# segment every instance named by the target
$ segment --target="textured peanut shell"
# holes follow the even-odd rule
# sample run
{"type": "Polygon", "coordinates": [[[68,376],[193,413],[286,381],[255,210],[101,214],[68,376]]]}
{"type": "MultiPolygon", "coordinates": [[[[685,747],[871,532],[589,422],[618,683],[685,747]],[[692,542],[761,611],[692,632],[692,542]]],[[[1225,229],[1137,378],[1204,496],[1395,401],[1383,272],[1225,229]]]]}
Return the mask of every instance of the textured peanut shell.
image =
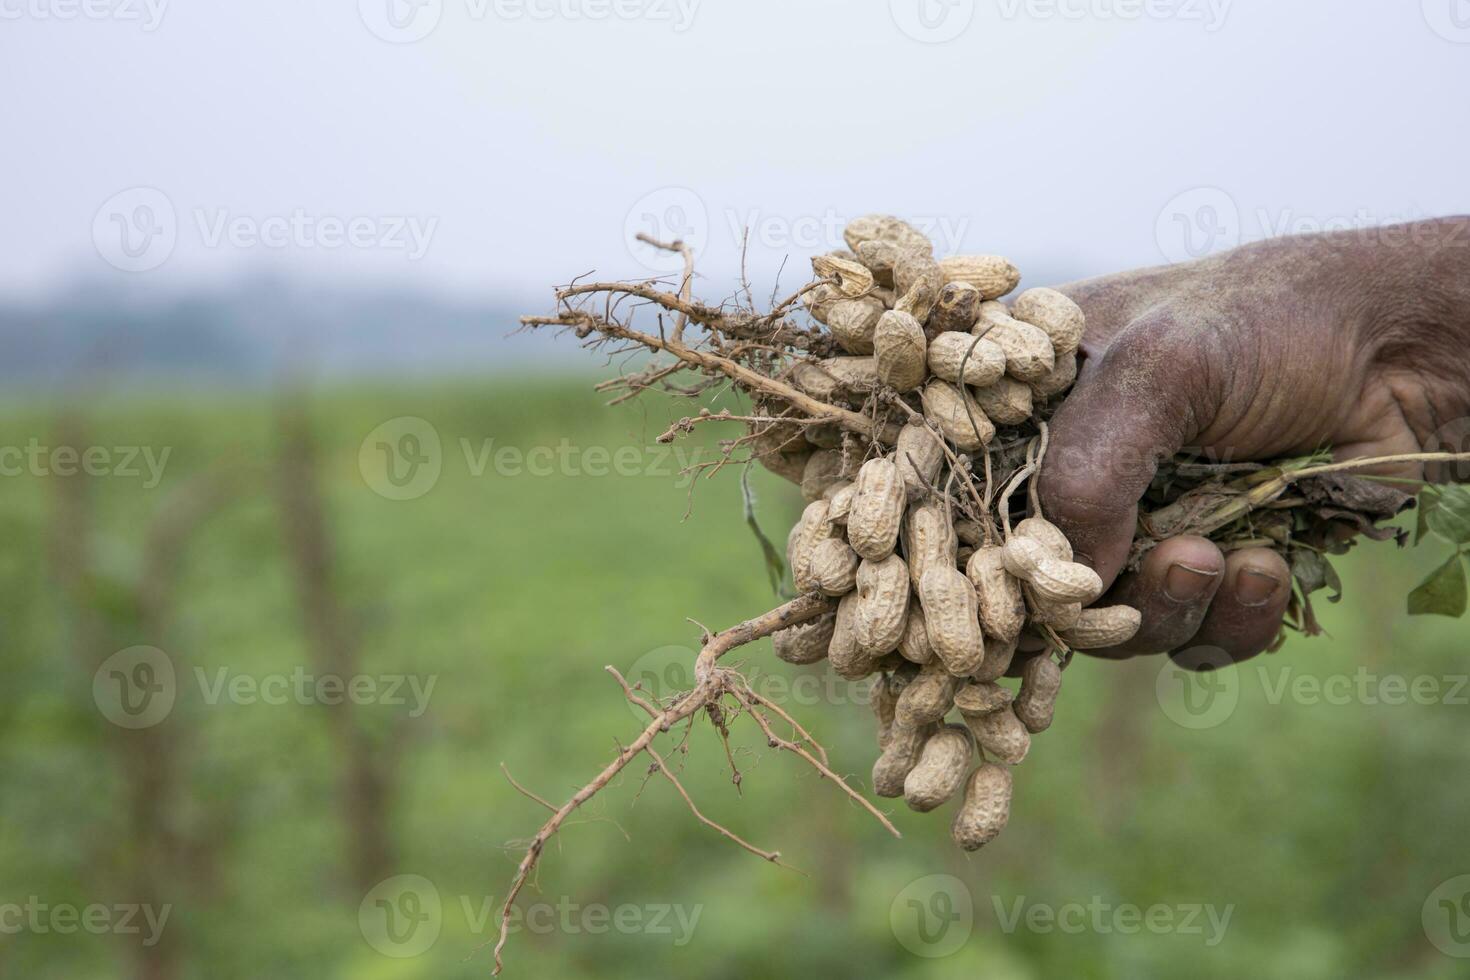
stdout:
{"type": "Polygon", "coordinates": [[[899,297],[895,309],[909,313],[921,324],[926,323],[944,285],[943,275],[937,262],[930,256],[921,252],[911,251],[900,257],[895,266],[895,291],[899,297]]]}
{"type": "Polygon", "coordinates": [[[873,344],[878,377],[886,384],[901,392],[913,390],[921,384],[927,373],[926,350],[927,344],[923,328],[915,317],[900,310],[890,310],[882,313],[875,328],[873,344]]]}
{"type": "Polygon", "coordinates": [[[880,751],[886,747],[890,736],[893,723],[898,691],[891,685],[889,676],[879,675],[874,680],[869,690],[869,703],[877,724],[878,747],[880,751]]]}
{"type": "Polygon", "coordinates": [[[904,791],[904,781],[919,759],[924,745],[933,729],[932,725],[910,726],[895,718],[889,729],[888,740],[872,770],[873,790],[878,797],[895,798],[902,796],[904,791]]]}
{"type": "Polygon", "coordinates": [[[916,665],[924,665],[934,661],[935,654],[928,638],[927,628],[921,605],[911,600],[904,632],[898,648],[898,653],[907,661],[916,665]]]}
{"type": "Polygon", "coordinates": [[[1063,604],[1078,603],[1085,606],[1093,602],[1103,593],[1103,582],[1094,570],[1080,563],[1066,562],[1047,557],[1038,563],[1028,580],[1037,597],[1049,603],[1063,604]]]}
{"type": "Polygon", "coordinates": [[[854,590],[860,559],[844,539],[829,537],[816,543],[810,554],[809,562],[811,583],[815,589],[830,597],[840,597],[854,590]]]}
{"type": "Polygon", "coordinates": [[[1022,669],[1020,691],[1015,700],[1012,711],[1030,733],[1035,734],[1048,730],[1052,723],[1056,699],[1062,682],[1062,670],[1049,654],[1043,654],[1028,661],[1022,669]]]}
{"type": "Polygon", "coordinates": [[[1003,425],[1017,425],[1027,422],[1032,416],[1034,399],[1032,390],[1027,384],[1005,375],[987,387],[973,389],[973,399],[994,422],[1003,425]]]}
{"type": "Polygon", "coordinates": [[[1123,605],[1083,610],[1074,626],[1060,632],[1061,638],[1076,650],[1092,650],[1108,648],[1131,640],[1137,633],[1141,625],[1141,615],[1138,609],[1123,605]]]}
{"type": "Polygon", "coordinates": [[[919,594],[930,642],[939,660],[949,672],[957,677],[967,677],[980,667],[985,655],[983,636],[978,620],[977,602],[973,586],[965,575],[952,566],[936,566],[927,570],[920,581],[919,594]]]}
{"type": "Polygon", "coordinates": [[[1076,380],[1078,371],[1077,355],[1074,353],[1056,354],[1054,369],[1048,375],[1029,384],[1036,399],[1044,400],[1062,394],[1072,387],[1076,380]]]}
{"type": "Polygon", "coordinates": [[[852,480],[857,474],[856,460],[838,450],[826,450],[813,453],[807,460],[801,481],[802,495],[810,502],[821,500],[828,489],[839,483],[852,480]]]}
{"type": "Polygon", "coordinates": [[[1013,696],[1010,690],[993,682],[975,682],[971,681],[959,689],[955,696],[954,705],[964,715],[983,715],[1006,708],[1012,703],[1013,696]]]}
{"type": "Polygon", "coordinates": [[[858,471],[851,504],[847,516],[847,535],[851,548],[866,560],[881,561],[893,553],[899,534],[907,496],[907,492],[896,463],[887,457],[867,460],[858,471]]]}
{"type": "Polygon", "coordinates": [[[911,727],[916,727],[941,721],[953,705],[953,698],[960,682],[946,670],[938,658],[922,666],[919,673],[899,695],[896,707],[896,723],[911,727]]]}
{"type": "Polygon", "coordinates": [[[959,383],[963,374],[964,383],[979,387],[993,385],[1004,376],[1007,364],[1005,355],[999,346],[984,338],[977,338],[967,333],[946,332],[938,334],[929,343],[927,353],[929,371],[938,377],[952,383],[959,383]]]}
{"type": "Polygon", "coordinates": [[[1081,602],[1054,602],[1046,600],[1037,595],[1033,586],[1027,584],[1023,587],[1026,595],[1030,625],[1049,628],[1060,631],[1072,628],[1079,621],[1082,610],[1081,602]]]}
{"type": "Polygon", "coordinates": [[[942,433],[962,451],[973,452],[984,448],[995,435],[995,428],[989,417],[968,393],[968,389],[940,380],[932,380],[922,389],[921,397],[925,415],[940,429],[942,433]]]}
{"type": "Polygon", "coordinates": [[[1003,304],[996,302],[981,303],[978,319],[972,333],[990,340],[1002,348],[1007,358],[1007,370],[1013,377],[1023,381],[1036,381],[1048,375],[1055,368],[1055,353],[1047,336],[1039,327],[1012,318],[1003,304]]]}
{"type": "Polygon", "coordinates": [[[985,543],[985,532],[978,522],[966,520],[957,520],[955,524],[956,532],[959,539],[963,544],[973,547],[979,547],[985,543]]]}
{"type": "Polygon", "coordinates": [[[856,252],[858,258],[872,273],[876,283],[883,287],[891,289],[894,285],[894,274],[897,263],[909,249],[895,242],[875,239],[861,243],[856,252]]]}
{"type": "Polygon", "coordinates": [[[1018,637],[1025,624],[1026,610],[1020,580],[1007,571],[1003,559],[1003,549],[998,545],[982,545],[973,553],[967,564],[966,572],[976,591],[980,623],[988,635],[1004,642],[1012,642],[1018,637]]]}
{"type": "Polygon", "coordinates": [[[855,483],[848,481],[841,481],[832,485],[823,493],[823,498],[829,501],[829,510],[828,519],[831,523],[845,525],[855,492],[855,483]]]}
{"type": "Polygon", "coordinates": [[[1004,766],[987,763],[978,767],[970,776],[966,784],[963,802],[952,823],[951,832],[953,840],[966,851],[975,851],[991,841],[1004,830],[1008,822],[1013,791],[1013,779],[1010,770],[1004,766]]]}
{"type": "Polygon", "coordinates": [[[918,249],[932,254],[933,244],[919,229],[892,215],[871,214],[854,219],[845,228],[843,234],[848,247],[861,256],[862,242],[877,240],[890,242],[905,248],[918,249]]]}
{"type": "Polygon", "coordinates": [[[874,333],[879,317],[886,311],[882,301],[869,295],[860,298],[844,299],[834,302],[827,311],[826,322],[834,338],[846,352],[856,355],[871,355],[874,351],[874,333]]]}
{"type": "Polygon", "coordinates": [[[975,735],[977,742],[988,758],[1010,765],[1018,765],[1025,759],[1030,747],[1030,733],[1011,708],[1006,708],[983,715],[965,716],[965,721],[975,735]]]}
{"type": "Polygon", "coordinates": [[[1006,675],[1011,665],[1019,645],[1020,635],[1008,641],[993,640],[988,642],[986,656],[980,668],[972,676],[973,681],[982,683],[994,681],[1006,675]]]}
{"type": "Polygon", "coordinates": [[[859,567],[856,580],[856,594],[858,601],[853,622],[855,638],[859,649],[871,658],[879,658],[896,651],[904,633],[910,597],[907,566],[899,555],[891,555],[879,562],[864,560],[859,567]]]}
{"type": "Polygon", "coordinates": [[[958,544],[953,528],[949,505],[941,498],[932,498],[910,505],[905,517],[902,537],[912,585],[917,589],[923,574],[931,568],[955,568],[958,544]]]}
{"type": "Polygon", "coordinates": [[[1078,350],[1085,329],[1085,319],[1082,309],[1064,294],[1050,288],[1033,288],[1023,292],[1011,302],[1010,314],[1017,319],[1033,324],[1048,334],[1057,355],[1072,354],[1078,350]]]}
{"type": "Polygon", "coordinates": [[[795,386],[815,398],[825,401],[848,399],[865,396],[878,386],[879,380],[875,359],[870,356],[830,357],[817,362],[800,362],[792,367],[789,377],[795,386]]]}
{"type": "Polygon", "coordinates": [[[1051,557],[1047,547],[1033,538],[1022,535],[1012,534],[1002,547],[1002,557],[1006,570],[1012,575],[1027,582],[1043,561],[1051,557]]]}
{"type": "Polygon", "coordinates": [[[797,665],[816,663],[826,658],[835,628],[836,613],[828,613],[816,621],[791,627],[773,634],[772,639],[776,656],[784,662],[797,665]]]}
{"type": "Polygon", "coordinates": [[[802,302],[808,312],[817,322],[825,324],[829,312],[833,303],[842,298],[842,294],[830,284],[824,283],[808,291],[803,295],[802,302]]]}
{"type": "Polygon", "coordinates": [[[808,505],[788,536],[787,560],[792,573],[794,587],[801,593],[809,592],[817,588],[812,563],[817,544],[824,539],[831,537],[832,530],[828,518],[830,506],[825,500],[816,500],[808,505]]]}
{"type": "Polygon", "coordinates": [[[903,426],[897,437],[894,458],[909,497],[913,499],[935,487],[944,461],[944,449],[939,437],[925,425],[915,422],[903,426]]]}
{"type": "Polygon", "coordinates": [[[875,285],[873,274],[855,258],[851,259],[829,254],[812,258],[812,265],[817,276],[835,280],[834,284],[841,295],[848,297],[858,297],[867,293],[875,285]]]}
{"type": "Polygon", "coordinates": [[[973,755],[973,738],[964,726],[946,725],[930,736],[924,743],[918,761],[905,777],[904,798],[909,807],[918,812],[929,812],[953,798],[964,785],[973,755]]]}
{"type": "Polygon", "coordinates": [[[949,282],[941,288],[925,325],[928,333],[932,337],[942,332],[950,331],[969,332],[976,321],[983,294],[969,283],[949,282]]]}
{"type": "Polygon", "coordinates": [[[1043,545],[1051,556],[1060,560],[1069,562],[1074,559],[1074,553],[1070,542],[1057,526],[1040,516],[1033,516],[1020,521],[1013,529],[1013,534],[1029,537],[1043,545]]]}
{"type": "Polygon", "coordinates": [[[947,257],[939,261],[946,282],[960,282],[969,284],[979,290],[986,300],[994,300],[1011,292],[1019,283],[1021,276],[1019,270],[1008,260],[1001,256],[989,255],[961,255],[947,257]]]}
{"type": "Polygon", "coordinates": [[[828,658],[834,670],[845,679],[859,679],[872,673],[876,668],[875,659],[863,651],[857,644],[855,626],[858,598],[857,593],[850,593],[839,601],[835,619],[833,635],[829,645],[828,658]]]}

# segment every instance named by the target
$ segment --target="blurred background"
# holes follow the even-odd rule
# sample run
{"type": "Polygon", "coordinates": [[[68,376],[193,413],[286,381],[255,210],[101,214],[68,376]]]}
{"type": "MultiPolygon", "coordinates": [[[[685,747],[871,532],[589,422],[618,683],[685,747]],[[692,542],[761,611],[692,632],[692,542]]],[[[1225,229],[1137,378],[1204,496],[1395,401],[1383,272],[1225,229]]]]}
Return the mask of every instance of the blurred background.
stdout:
{"type": "MultiPolygon", "coordinates": [[[[567,336],[513,335],[519,314],[550,312],[552,286],[591,271],[612,279],[673,272],[637,235],[689,241],[699,256],[698,294],[729,296],[744,265],[759,297],[801,285],[810,254],[840,246],[844,223],[871,210],[907,216],[947,251],[1003,252],[1037,285],[1199,256],[1263,237],[1467,212],[1470,4],[1236,0],[742,0],[346,0],[210,5],[154,0],[0,0],[0,132],[5,132],[0,244],[0,678],[0,977],[464,977],[488,975],[498,905],[543,809],[508,783],[560,802],[642,727],[602,668],[612,663],[665,694],[678,688],[701,624],[727,626],[775,604],[733,471],[694,485],[683,471],[720,434],[703,432],[671,451],[654,438],[690,407],[654,398],[607,407],[591,385],[615,370],[567,336]]],[[[949,843],[948,816],[891,808],[901,842],[799,765],[736,728],[737,793],[718,738],[703,725],[691,735],[683,780],[704,811],[802,871],[768,866],[699,824],[667,783],[631,770],[568,825],[523,896],[506,960],[509,976],[798,975],[937,977],[1462,977],[1470,971],[1466,626],[1402,616],[1405,594],[1441,556],[1378,546],[1342,563],[1346,599],[1318,610],[1329,637],[1299,640],[1235,673],[1190,681],[1156,661],[1076,664],[1055,723],[1020,770],[1010,831],[969,858],[949,843]]],[[[742,654],[760,682],[828,745],[836,769],[864,785],[875,751],[863,688],[774,661],[765,642],[742,654]]],[[[795,488],[754,472],[757,521],[778,541],[801,508],[795,488]]]]}

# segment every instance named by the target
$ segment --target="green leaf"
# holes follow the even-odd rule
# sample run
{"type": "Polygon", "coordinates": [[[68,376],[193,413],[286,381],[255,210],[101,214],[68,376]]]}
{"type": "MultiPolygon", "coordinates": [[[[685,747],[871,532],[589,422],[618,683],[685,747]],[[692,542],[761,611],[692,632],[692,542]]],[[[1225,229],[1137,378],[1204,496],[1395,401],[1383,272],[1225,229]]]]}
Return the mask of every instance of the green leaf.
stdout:
{"type": "Polygon", "coordinates": [[[1440,489],[1435,504],[1425,517],[1429,529],[1452,544],[1459,545],[1470,543],[1470,485],[1450,485],[1440,489]]]}
{"type": "Polygon", "coordinates": [[[1439,496],[1436,488],[1427,488],[1419,495],[1417,507],[1417,524],[1414,542],[1415,547],[1419,546],[1430,532],[1428,520],[1429,514],[1438,506],[1439,496]]]}
{"type": "Polygon", "coordinates": [[[785,574],[785,564],[780,553],[763,531],[756,516],[756,500],[754,492],[749,483],[750,466],[748,464],[742,471],[741,483],[743,510],[743,515],[746,523],[756,538],[761,549],[764,563],[773,592],[779,596],[781,592],[781,584],[785,574]]]}
{"type": "Polygon", "coordinates": [[[1465,614],[1470,597],[1467,593],[1467,580],[1463,556],[1457,553],[1411,593],[1408,599],[1408,611],[1410,615],[1441,615],[1459,618],[1465,614]]]}

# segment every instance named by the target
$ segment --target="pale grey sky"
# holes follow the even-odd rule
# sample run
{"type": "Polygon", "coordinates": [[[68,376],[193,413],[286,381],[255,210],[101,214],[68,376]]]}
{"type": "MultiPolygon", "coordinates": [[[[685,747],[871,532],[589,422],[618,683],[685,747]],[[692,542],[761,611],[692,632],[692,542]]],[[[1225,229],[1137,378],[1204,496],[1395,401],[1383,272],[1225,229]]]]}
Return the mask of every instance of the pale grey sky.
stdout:
{"type": "Polygon", "coordinates": [[[262,268],[485,291],[531,291],[594,268],[607,275],[641,275],[646,258],[626,243],[639,228],[687,235],[701,247],[704,272],[721,281],[738,267],[741,227],[752,228],[750,263],[757,280],[832,243],[845,218],[877,209],[928,221],[942,248],[1001,252],[1040,275],[1084,274],[1172,259],[1271,233],[1470,211],[1470,0],[701,0],[0,0],[0,130],[5,136],[0,295],[50,290],[78,276],[108,276],[163,289],[262,268]]]}

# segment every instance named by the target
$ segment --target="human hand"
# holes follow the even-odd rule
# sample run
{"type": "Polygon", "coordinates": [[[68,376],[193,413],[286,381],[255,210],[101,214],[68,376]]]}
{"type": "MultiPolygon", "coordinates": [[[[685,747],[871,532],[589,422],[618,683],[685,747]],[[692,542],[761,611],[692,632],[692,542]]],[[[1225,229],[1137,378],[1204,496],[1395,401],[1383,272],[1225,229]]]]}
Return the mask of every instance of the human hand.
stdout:
{"type": "MultiPolygon", "coordinates": [[[[1144,624],[1133,641],[1093,654],[1115,658],[1166,651],[1187,667],[1239,662],[1263,652],[1276,638],[1292,591],[1290,570],[1273,550],[1244,548],[1227,556],[1203,537],[1175,537],[1152,549],[1136,572],[1122,573],[1137,523],[1138,503],[1161,461],[1187,447],[1218,460],[1235,462],[1301,455],[1331,446],[1337,459],[1419,452],[1443,424],[1470,412],[1470,221],[1461,217],[1384,229],[1282,239],[1259,243],[1190,264],[1130,273],[1059,287],[1082,307],[1088,319],[1079,381],[1052,421],[1051,443],[1038,485],[1046,516],[1066,532],[1076,551],[1112,587],[1098,605],[1125,604],[1141,609],[1144,624]]],[[[1421,479],[1423,468],[1413,465],[1386,472],[1421,479]]]]}

